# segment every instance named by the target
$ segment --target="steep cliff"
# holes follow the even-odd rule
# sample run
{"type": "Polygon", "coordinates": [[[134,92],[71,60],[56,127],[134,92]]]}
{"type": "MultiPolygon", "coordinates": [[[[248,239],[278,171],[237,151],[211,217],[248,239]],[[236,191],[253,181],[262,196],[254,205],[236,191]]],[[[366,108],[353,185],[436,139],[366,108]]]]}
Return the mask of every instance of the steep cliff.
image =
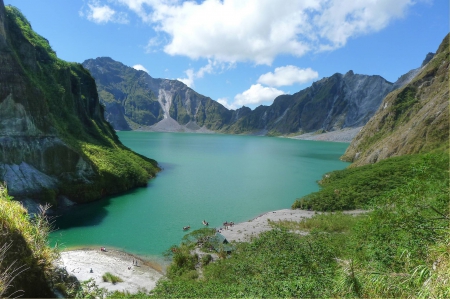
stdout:
{"type": "Polygon", "coordinates": [[[121,144],[112,128],[104,119],[104,111],[99,102],[95,82],[88,71],[79,64],[66,62],[59,59],[51,48],[48,41],[34,32],[30,24],[17,8],[9,6],[5,8],[2,0],[0,2],[0,180],[7,183],[10,194],[18,198],[25,197],[39,198],[56,205],[56,197],[64,195],[76,201],[86,201],[146,184],[148,179],[154,175],[158,169],[155,161],[135,154],[121,144]]]}
{"type": "Polygon", "coordinates": [[[352,142],[342,158],[352,162],[354,166],[374,163],[387,157],[441,150],[448,150],[449,143],[449,36],[447,34],[433,58],[428,62],[408,84],[394,91],[387,95],[377,112],[355,138],[352,142]]]}
{"type": "Polygon", "coordinates": [[[159,79],[153,78],[145,72],[136,70],[112,59],[107,57],[90,59],[83,62],[83,66],[90,71],[96,81],[100,100],[105,106],[105,116],[115,129],[121,130],[138,129],[146,129],[162,131],[184,131],[215,130],[219,130],[230,121],[233,113],[215,101],[201,95],[177,80],[159,79]]]}

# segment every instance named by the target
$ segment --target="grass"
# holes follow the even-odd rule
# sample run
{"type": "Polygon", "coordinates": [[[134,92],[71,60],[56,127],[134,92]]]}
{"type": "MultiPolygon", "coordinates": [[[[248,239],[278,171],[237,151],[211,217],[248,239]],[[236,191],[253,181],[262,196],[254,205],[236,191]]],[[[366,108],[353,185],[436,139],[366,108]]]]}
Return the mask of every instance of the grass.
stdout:
{"type": "Polygon", "coordinates": [[[310,209],[320,211],[328,211],[347,210],[359,208],[367,209],[371,207],[375,199],[386,192],[401,187],[414,178],[420,176],[422,171],[424,171],[429,174],[438,174],[437,179],[443,179],[449,164],[449,158],[447,153],[442,153],[430,154],[408,155],[387,159],[374,164],[353,168],[335,171],[325,175],[319,183],[321,190],[310,194],[296,200],[291,208],[310,209]],[[426,165],[426,169],[419,169],[415,165],[426,165]]]}
{"type": "Polygon", "coordinates": [[[286,221],[288,220],[274,222],[270,222],[270,225],[275,228],[284,229],[291,231],[308,231],[306,232],[317,231],[331,233],[340,233],[349,232],[354,225],[359,221],[362,216],[356,216],[345,214],[341,212],[333,213],[316,214],[312,218],[308,218],[298,222],[296,221],[286,221]]]}
{"type": "Polygon", "coordinates": [[[104,282],[111,282],[112,284],[116,284],[124,281],[119,277],[114,275],[109,272],[107,272],[101,276],[104,282]]]}
{"type": "Polygon", "coordinates": [[[51,229],[47,218],[45,214],[45,207],[41,212],[32,219],[20,203],[12,200],[4,186],[0,185],[0,245],[2,258],[0,260],[0,292],[2,296],[9,296],[16,292],[15,296],[20,294],[26,297],[45,297],[51,294],[46,281],[51,279],[54,269],[54,261],[58,258],[59,254],[56,248],[50,248],[48,245],[48,235],[51,229]]]}

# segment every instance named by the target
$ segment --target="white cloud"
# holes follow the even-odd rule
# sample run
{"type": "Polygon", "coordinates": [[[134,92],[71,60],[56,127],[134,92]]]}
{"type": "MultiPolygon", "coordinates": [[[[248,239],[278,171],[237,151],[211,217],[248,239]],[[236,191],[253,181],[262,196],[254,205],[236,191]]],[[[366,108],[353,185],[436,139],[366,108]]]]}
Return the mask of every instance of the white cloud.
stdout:
{"type": "Polygon", "coordinates": [[[232,106],[236,107],[240,107],[244,105],[251,105],[260,104],[266,102],[272,102],[276,97],[286,93],[273,87],[265,87],[260,84],[254,84],[247,90],[242,93],[236,95],[232,104],[232,106]]]}
{"type": "Polygon", "coordinates": [[[177,80],[184,83],[185,84],[189,87],[194,87],[194,84],[195,74],[193,70],[194,69],[189,69],[185,71],[185,73],[187,76],[187,78],[179,78],[175,79],[177,80]]]}
{"type": "Polygon", "coordinates": [[[224,66],[216,61],[208,60],[208,64],[202,67],[196,72],[192,69],[189,69],[184,72],[187,76],[187,78],[178,78],[176,79],[184,83],[189,87],[194,87],[194,80],[199,78],[203,78],[205,74],[209,74],[213,73],[215,68],[219,67],[222,65],[222,69],[224,66]]]}
{"type": "Polygon", "coordinates": [[[260,76],[257,82],[263,84],[271,86],[289,86],[295,83],[305,83],[314,79],[318,78],[318,73],[310,68],[302,69],[292,65],[288,65],[283,67],[279,67],[275,69],[274,73],[270,72],[260,76]]]}
{"type": "Polygon", "coordinates": [[[228,109],[232,109],[234,110],[238,108],[233,105],[228,104],[228,98],[224,97],[226,98],[221,98],[217,99],[217,102],[221,104],[228,109]]]}
{"type": "Polygon", "coordinates": [[[402,17],[409,6],[417,2],[413,0],[380,0],[376,1],[332,0],[284,0],[281,6],[279,1],[267,0],[205,0],[199,3],[192,1],[162,0],[116,0],[138,15],[143,21],[153,25],[153,29],[168,36],[168,41],[163,41],[165,52],[171,55],[182,55],[194,59],[205,58],[232,63],[243,61],[251,61],[257,64],[271,64],[275,57],[281,54],[301,56],[310,51],[332,50],[344,46],[348,39],[378,31],[386,27],[393,20],[402,17]]]}
{"type": "Polygon", "coordinates": [[[399,0],[393,1],[389,0],[369,1],[339,0],[334,0],[329,2],[325,9],[319,14],[314,17],[313,21],[319,33],[318,35],[326,41],[319,46],[319,50],[330,50],[344,46],[349,38],[355,37],[373,32],[376,32],[386,27],[394,19],[403,17],[407,8],[417,2],[412,0],[399,0]]]}
{"type": "Polygon", "coordinates": [[[133,66],[134,69],[139,70],[145,71],[147,74],[149,73],[147,69],[142,65],[141,64],[137,64],[133,66]]]}
{"type": "Polygon", "coordinates": [[[145,47],[145,49],[147,53],[156,52],[156,50],[161,43],[160,39],[158,37],[154,37],[150,39],[145,47]]]}
{"type": "Polygon", "coordinates": [[[116,23],[120,23],[124,24],[128,23],[127,14],[123,12],[118,13],[108,5],[102,5],[97,1],[92,1],[88,4],[88,8],[84,11],[82,10],[79,12],[80,16],[86,16],[87,19],[91,21],[99,24],[111,22],[116,23]]]}

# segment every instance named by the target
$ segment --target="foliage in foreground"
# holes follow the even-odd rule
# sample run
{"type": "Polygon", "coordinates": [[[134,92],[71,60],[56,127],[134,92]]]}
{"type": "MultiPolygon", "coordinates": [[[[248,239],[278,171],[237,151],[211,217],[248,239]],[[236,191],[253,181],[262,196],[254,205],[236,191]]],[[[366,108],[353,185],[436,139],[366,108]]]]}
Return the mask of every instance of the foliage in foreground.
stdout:
{"type": "MultiPolygon", "coordinates": [[[[409,179],[393,188],[389,188],[371,200],[371,211],[356,217],[340,214],[318,215],[311,219],[303,221],[298,229],[310,231],[310,235],[303,237],[288,230],[293,230],[292,223],[274,223],[280,228],[265,233],[248,243],[236,244],[236,250],[229,258],[210,263],[202,268],[203,276],[174,275],[169,279],[161,280],[151,294],[155,296],[172,298],[181,297],[300,297],[430,297],[443,298],[450,297],[449,214],[449,195],[448,158],[440,154],[410,157],[413,163],[407,167],[405,160],[393,159],[399,166],[410,174],[409,179]]],[[[378,164],[370,168],[377,174],[378,164]]],[[[344,172],[341,178],[348,179],[344,172]]],[[[365,170],[369,176],[371,171],[365,170]]],[[[170,267],[177,267],[175,263],[170,267]]]]}
{"type": "Polygon", "coordinates": [[[50,226],[45,215],[45,208],[42,213],[30,219],[30,216],[20,203],[16,202],[8,195],[7,190],[4,186],[0,185],[0,297],[12,296],[12,297],[21,295],[27,297],[47,297],[52,295],[49,285],[54,268],[53,263],[58,257],[57,249],[48,247],[48,235],[50,231],[50,226]]]}

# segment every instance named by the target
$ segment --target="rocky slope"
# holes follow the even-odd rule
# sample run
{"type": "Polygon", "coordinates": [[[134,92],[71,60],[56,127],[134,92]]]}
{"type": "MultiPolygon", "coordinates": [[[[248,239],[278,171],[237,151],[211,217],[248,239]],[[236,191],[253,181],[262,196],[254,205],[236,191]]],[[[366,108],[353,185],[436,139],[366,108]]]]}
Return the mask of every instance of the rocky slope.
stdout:
{"type": "Polygon", "coordinates": [[[112,59],[107,57],[90,59],[83,62],[83,66],[90,71],[96,81],[100,100],[105,106],[105,117],[116,130],[123,130],[138,129],[164,131],[197,131],[220,130],[232,119],[233,113],[215,101],[201,95],[177,80],[159,79],[153,78],[145,72],[136,70],[112,59]]]}
{"type": "Polygon", "coordinates": [[[344,75],[337,73],[330,77],[324,78],[312,84],[312,86],[292,95],[283,95],[276,98],[271,106],[260,106],[247,115],[239,119],[225,131],[232,133],[258,132],[270,135],[279,135],[310,132],[321,130],[326,131],[333,131],[338,129],[359,127],[365,124],[377,109],[383,98],[392,88],[393,84],[378,76],[357,75],[350,71],[344,75]]]}
{"type": "Polygon", "coordinates": [[[447,34],[433,58],[427,63],[409,83],[387,95],[377,112],[364,127],[352,142],[342,158],[352,162],[354,166],[374,163],[387,157],[441,150],[448,150],[449,143],[449,36],[447,34]]]}
{"type": "Polygon", "coordinates": [[[234,110],[228,110],[220,104],[195,92],[179,81],[153,78],[143,71],[139,71],[106,57],[86,60],[83,64],[96,80],[100,100],[105,106],[105,116],[116,130],[142,130],[161,131],[206,132],[212,131],[235,134],[276,135],[302,134],[306,132],[329,131],[363,126],[377,110],[384,96],[394,89],[406,84],[416,74],[417,70],[401,77],[394,85],[381,77],[355,74],[351,70],[344,75],[338,73],[313,83],[312,86],[292,95],[284,95],[277,97],[271,106],[260,106],[253,110],[247,107],[234,110]]]}
{"type": "Polygon", "coordinates": [[[9,6],[5,8],[2,0],[0,0],[0,180],[7,183],[10,194],[18,198],[33,197],[56,205],[56,198],[65,196],[78,201],[90,200],[145,184],[150,177],[154,176],[157,170],[156,162],[133,153],[121,144],[112,128],[104,119],[104,111],[99,102],[95,82],[89,73],[80,64],[68,63],[57,58],[48,41],[34,32],[30,24],[18,9],[9,6]]]}

